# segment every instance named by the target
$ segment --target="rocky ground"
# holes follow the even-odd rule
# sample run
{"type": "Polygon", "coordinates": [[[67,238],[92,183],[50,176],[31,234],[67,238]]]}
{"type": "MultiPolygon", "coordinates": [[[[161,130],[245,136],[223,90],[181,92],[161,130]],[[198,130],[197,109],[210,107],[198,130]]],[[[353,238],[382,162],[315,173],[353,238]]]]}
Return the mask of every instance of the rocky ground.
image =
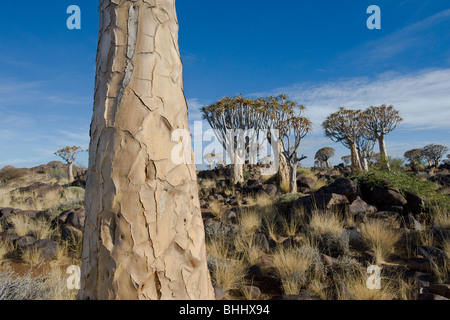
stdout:
{"type": "MultiPolygon", "coordinates": [[[[261,176],[261,167],[253,166],[245,169],[246,183],[231,187],[228,167],[198,173],[201,208],[205,225],[209,266],[218,299],[272,299],[295,300],[334,299],[376,299],[441,300],[450,299],[450,216],[447,205],[450,175],[447,169],[435,171],[425,170],[413,173],[375,174],[353,177],[348,168],[341,166],[330,169],[299,169],[297,183],[300,193],[287,195],[277,186],[276,177],[261,176]],[[370,290],[367,286],[367,267],[377,265],[381,273],[381,290],[370,290]]],[[[64,165],[60,163],[52,163],[27,170],[2,185],[0,196],[0,272],[15,272],[20,276],[33,274],[39,278],[56,268],[64,271],[68,265],[80,263],[81,243],[85,214],[83,205],[84,189],[84,171],[77,168],[78,180],[71,184],[61,178],[64,165]]],[[[64,293],[63,298],[74,298],[74,291],[64,293]]],[[[60,275],[61,285],[65,285],[64,275],[60,275]]]]}

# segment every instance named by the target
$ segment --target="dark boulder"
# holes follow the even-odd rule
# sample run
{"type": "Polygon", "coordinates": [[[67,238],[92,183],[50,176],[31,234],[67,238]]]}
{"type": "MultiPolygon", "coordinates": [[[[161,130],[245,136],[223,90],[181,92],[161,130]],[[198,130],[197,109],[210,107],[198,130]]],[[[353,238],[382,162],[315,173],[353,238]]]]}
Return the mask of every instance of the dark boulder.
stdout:
{"type": "Polygon", "coordinates": [[[261,189],[265,193],[270,197],[272,198],[275,197],[278,192],[278,189],[276,185],[270,184],[266,184],[262,186],[261,189]]]}
{"type": "Polygon", "coordinates": [[[346,178],[339,178],[327,186],[322,187],[318,192],[320,193],[335,194],[343,195],[351,202],[355,201],[361,194],[359,187],[357,182],[346,178]]]}

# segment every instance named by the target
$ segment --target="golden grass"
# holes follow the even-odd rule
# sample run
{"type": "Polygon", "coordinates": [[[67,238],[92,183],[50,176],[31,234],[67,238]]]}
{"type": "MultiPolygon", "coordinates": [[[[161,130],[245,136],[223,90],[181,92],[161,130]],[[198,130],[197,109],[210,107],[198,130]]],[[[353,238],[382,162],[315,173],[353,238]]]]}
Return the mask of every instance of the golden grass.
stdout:
{"type": "Polygon", "coordinates": [[[280,229],[277,224],[275,220],[271,219],[273,220],[266,220],[264,226],[264,228],[270,239],[274,240],[272,241],[277,241],[280,234],[280,229]]]}
{"type": "Polygon", "coordinates": [[[59,268],[52,268],[52,272],[46,276],[45,280],[49,287],[49,291],[48,293],[47,300],[60,301],[68,301],[75,300],[78,290],[70,290],[67,284],[68,275],[59,268]]]}
{"type": "Polygon", "coordinates": [[[230,291],[239,289],[241,284],[244,280],[246,275],[247,267],[245,263],[241,260],[229,260],[223,261],[225,260],[216,260],[213,264],[211,275],[215,284],[222,288],[226,296],[230,296],[230,291]]]}
{"type": "Polygon", "coordinates": [[[299,231],[300,229],[300,224],[299,220],[295,219],[294,215],[293,217],[283,219],[283,232],[289,237],[295,237],[299,231]]]}
{"type": "Polygon", "coordinates": [[[9,218],[9,220],[13,225],[16,232],[19,237],[23,236],[32,235],[38,240],[46,239],[50,239],[54,235],[55,231],[52,227],[50,222],[43,218],[38,219],[34,219],[26,215],[14,215],[9,218]]]}
{"type": "Polygon", "coordinates": [[[0,261],[4,260],[7,255],[14,250],[14,247],[12,243],[10,242],[4,241],[0,241],[0,261]]]}
{"type": "Polygon", "coordinates": [[[274,267],[280,277],[284,293],[288,295],[297,294],[304,288],[310,279],[316,278],[317,274],[314,270],[320,263],[320,255],[317,249],[307,246],[303,246],[299,248],[291,247],[287,248],[282,246],[279,246],[273,255],[274,267]]]}
{"type": "Polygon", "coordinates": [[[380,264],[386,261],[393,252],[396,245],[400,239],[401,235],[399,232],[393,229],[387,224],[382,221],[378,220],[371,220],[361,226],[361,232],[364,240],[375,254],[376,258],[376,263],[380,264]]]}
{"type": "Polygon", "coordinates": [[[257,194],[252,197],[249,198],[251,204],[256,205],[260,207],[269,207],[274,205],[274,201],[275,199],[268,196],[264,194],[260,193],[261,194],[257,194]]]}
{"type": "Polygon", "coordinates": [[[262,217],[258,209],[256,208],[250,208],[248,209],[243,211],[238,217],[238,221],[241,226],[251,235],[255,234],[256,231],[262,227],[262,217]]]}
{"type": "Polygon", "coordinates": [[[312,215],[309,223],[310,231],[313,235],[318,236],[322,236],[330,234],[339,238],[344,230],[344,221],[338,213],[332,212],[322,213],[314,211],[312,215]]]}
{"type": "Polygon", "coordinates": [[[367,281],[368,277],[367,273],[362,270],[360,272],[350,273],[341,273],[337,280],[339,283],[337,286],[337,300],[392,300],[397,298],[399,294],[399,289],[391,280],[383,278],[381,280],[381,290],[373,290],[369,289],[367,281]]]}
{"type": "Polygon", "coordinates": [[[446,229],[450,229],[450,212],[440,207],[434,207],[433,209],[434,227],[439,228],[446,229]]]}
{"type": "Polygon", "coordinates": [[[30,247],[30,248],[23,249],[21,253],[21,260],[33,266],[37,265],[41,263],[41,252],[38,248],[34,247],[30,247]]]}
{"type": "Polygon", "coordinates": [[[213,258],[215,260],[226,260],[228,257],[230,250],[230,246],[224,237],[219,236],[206,243],[206,248],[208,255],[209,256],[213,258]]]}
{"type": "Polygon", "coordinates": [[[212,213],[215,217],[219,219],[222,218],[222,208],[221,210],[222,204],[218,201],[213,201],[209,203],[209,207],[212,213]]]}
{"type": "MultiPolygon", "coordinates": [[[[256,297],[254,297],[251,288],[251,286],[248,286],[246,281],[243,281],[241,284],[241,292],[243,296],[243,298],[247,301],[251,301],[256,300],[256,297]]],[[[253,285],[253,284],[254,283],[250,284],[253,285]]]]}
{"type": "Polygon", "coordinates": [[[446,253],[448,259],[449,258],[450,260],[450,238],[447,238],[443,240],[442,248],[445,253],[446,253]]]}

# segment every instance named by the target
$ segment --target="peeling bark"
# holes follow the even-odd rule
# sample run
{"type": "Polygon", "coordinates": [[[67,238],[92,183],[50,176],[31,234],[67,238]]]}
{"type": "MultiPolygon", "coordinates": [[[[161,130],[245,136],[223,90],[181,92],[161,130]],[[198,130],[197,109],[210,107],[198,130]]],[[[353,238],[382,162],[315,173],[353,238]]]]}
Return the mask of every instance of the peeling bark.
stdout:
{"type": "Polygon", "coordinates": [[[78,298],[97,300],[158,300],[213,299],[214,295],[207,266],[203,223],[201,215],[196,178],[196,167],[192,164],[175,164],[171,157],[173,148],[178,144],[171,139],[172,130],[188,130],[187,107],[183,89],[182,66],[178,45],[178,25],[175,8],[175,0],[100,0],[100,19],[94,111],[91,127],[91,142],[89,150],[89,166],[86,190],[86,219],[83,246],[81,287],[78,298]]]}

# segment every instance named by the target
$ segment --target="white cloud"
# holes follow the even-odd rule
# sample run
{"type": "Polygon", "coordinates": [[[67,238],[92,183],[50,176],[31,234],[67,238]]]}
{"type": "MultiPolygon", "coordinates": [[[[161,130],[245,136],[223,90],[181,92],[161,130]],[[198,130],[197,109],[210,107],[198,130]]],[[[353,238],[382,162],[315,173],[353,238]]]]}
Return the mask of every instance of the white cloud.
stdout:
{"type": "Polygon", "coordinates": [[[386,73],[375,79],[359,78],[315,85],[311,84],[304,85],[300,84],[274,90],[271,94],[286,93],[292,99],[307,106],[306,115],[311,118],[317,130],[330,113],[335,112],[340,107],[362,109],[383,104],[394,105],[404,118],[403,126],[410,128],[417,128],[429,130],[439,128],[448,128],[448,122],[450,118],[450,68],[441,70],[427,70],[411,74],[386,73]]]}

